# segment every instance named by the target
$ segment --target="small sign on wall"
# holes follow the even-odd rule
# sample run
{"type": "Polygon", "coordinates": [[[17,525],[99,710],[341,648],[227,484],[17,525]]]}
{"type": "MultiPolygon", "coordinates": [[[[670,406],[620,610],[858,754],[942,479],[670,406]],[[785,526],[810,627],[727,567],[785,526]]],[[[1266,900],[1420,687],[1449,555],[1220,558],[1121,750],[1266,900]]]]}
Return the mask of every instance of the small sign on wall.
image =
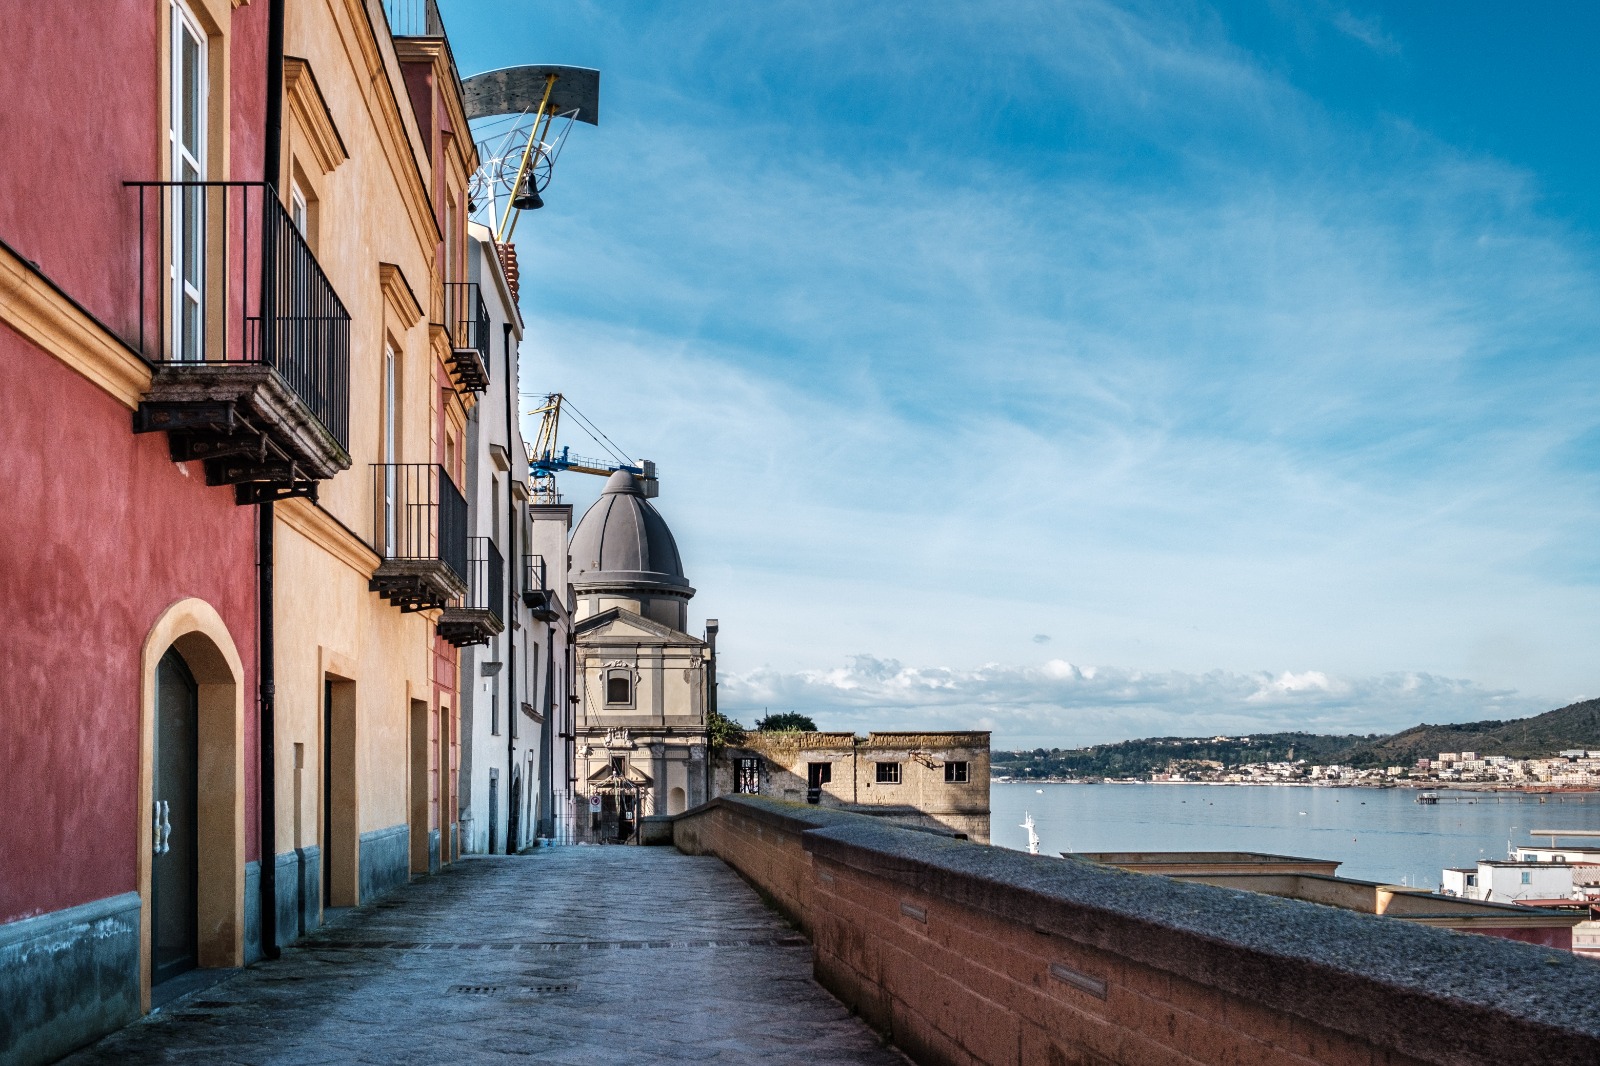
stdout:
{"type": "Polygon", "coordinates": [[[591,813],[601,813],[602,797],[597,793],[589,795],[589,805],[591,813]]]}

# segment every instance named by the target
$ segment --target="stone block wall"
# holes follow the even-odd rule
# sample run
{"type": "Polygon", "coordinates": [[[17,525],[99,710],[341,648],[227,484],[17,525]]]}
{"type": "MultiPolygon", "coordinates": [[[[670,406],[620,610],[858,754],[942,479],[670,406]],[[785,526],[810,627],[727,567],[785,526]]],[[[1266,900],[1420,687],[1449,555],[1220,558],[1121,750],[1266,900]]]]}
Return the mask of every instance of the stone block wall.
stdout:
{"type": "Polygon", "coordinates": [[[1600,1061],[1600,967],[1568,954],[1319,906],[983,846],[840,811],[730,795],[680,817],[673,826],[676,846],[689,853],[718,855],[753,883],[813,938],[817,979],[922,1063],[1177,1066],[1212,1064],[1400,1066],[1600,1061]]]}

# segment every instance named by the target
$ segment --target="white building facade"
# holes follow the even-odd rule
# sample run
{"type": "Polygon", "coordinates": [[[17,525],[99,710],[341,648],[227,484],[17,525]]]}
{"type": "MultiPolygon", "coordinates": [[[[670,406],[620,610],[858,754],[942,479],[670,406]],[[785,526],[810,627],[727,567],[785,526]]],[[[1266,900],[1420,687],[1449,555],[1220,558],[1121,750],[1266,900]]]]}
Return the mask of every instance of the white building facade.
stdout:
{"type": "Polygon", "coordinates": [[[465,448],[469,533],[467,609],[492,621],[472,635],[478,642],[463,644],[460,657],[461,775],[459,794],[462,851],[477,853],[512,853],[532,843],[537,830],[548,699],[541,699],[549,653],[548,628],[535,618],[543,599],[529,595],[527,557],[532,543],[526,450],[520,430],[518,355],[523,331],[516,295],[486,227],[470,226],[469,281],[458,286],[448,301],[454,346],[469,345],[482,357],[489,384],[468,416],[465,448]]]}
{"type": "Polygon", "coordinates": [[[1525,900],[1562,900],[1574,898],[1574,867],[1568,863],[1480,860],[1475,868],[1457,868],[1443,870],[1442,887],[1444,894],[1499,903],[1514,903],[1525,900]]]}

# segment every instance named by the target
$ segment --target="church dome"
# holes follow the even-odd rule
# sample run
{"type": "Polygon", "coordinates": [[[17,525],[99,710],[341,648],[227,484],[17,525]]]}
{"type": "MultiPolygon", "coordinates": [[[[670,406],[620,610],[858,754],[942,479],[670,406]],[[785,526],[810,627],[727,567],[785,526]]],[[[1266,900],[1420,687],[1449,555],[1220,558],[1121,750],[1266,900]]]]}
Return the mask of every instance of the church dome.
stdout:
{"type": "Polygon", "coordinates": [[[571,581],[576,590],[604,588],[654,590],[692,595],[672,533],[663,518],[644,497],[634,476],[626,471],[618,470],[609,477],[599,499],[586,511],[573,533],[570,544],[572,568],[571,581]]]}

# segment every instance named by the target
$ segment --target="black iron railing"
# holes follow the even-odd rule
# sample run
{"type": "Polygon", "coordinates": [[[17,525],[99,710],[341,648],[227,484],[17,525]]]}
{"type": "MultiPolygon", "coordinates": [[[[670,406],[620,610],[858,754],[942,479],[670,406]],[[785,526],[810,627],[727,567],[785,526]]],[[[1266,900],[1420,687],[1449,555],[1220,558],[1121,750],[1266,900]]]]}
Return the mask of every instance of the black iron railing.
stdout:
{"type": "Polygon", "coordinates": [[[436,0],[383,0],[383,6],[392,37],[437,37],[446,36],[436,0]]]}
{"type": "Polygon", "coordinates": [[[523,558],[523,580],[522,587],[525,592],[542,593],[548,592],[546,581],[546,564],[543,555],[526,554],[523,558]]]}
{"type": "Polygon", "coordinates": [[[459,606],[467,609],[487,611],[497,619],[503,621],[504,609],[504,564],[502,554],[489,537],[473,537],[468,539],[466,579],[469,591],[459,606]]]}
{"type": "Polygon", "coordinates": [[[554,616],[553,596],[547,584],[547,571],[545,559],[542,555],[526,554],[523,557],[521,596],[524,605],[532,611],[535,619],[546,621],[551,620],[554,616]]]}
{"type": "Polygon", "coordinates": [[[271,366],[343,448],[348,448],[350,317],[272,186],[259,182],[126,182],[137,191],[140,220],[137,349],[156,364],[259,364],[271,366]]]}
{"type": "Polygon", "coordinates": [[[478,283],[450,283],[445,286],[446,308],[446,325],[450,332],[454,349],[475,349],[482,359],[487,374],[490,352],[490,318],[478,283]]]}
{"type": "Polygon", "coordinates": [[[375,501],[374,510],[373,546],[386,561],[442,561],[463,581],[468,580],[469,568],[467,502],[443,467],[436,464],[373,464],[375,501]]]}

